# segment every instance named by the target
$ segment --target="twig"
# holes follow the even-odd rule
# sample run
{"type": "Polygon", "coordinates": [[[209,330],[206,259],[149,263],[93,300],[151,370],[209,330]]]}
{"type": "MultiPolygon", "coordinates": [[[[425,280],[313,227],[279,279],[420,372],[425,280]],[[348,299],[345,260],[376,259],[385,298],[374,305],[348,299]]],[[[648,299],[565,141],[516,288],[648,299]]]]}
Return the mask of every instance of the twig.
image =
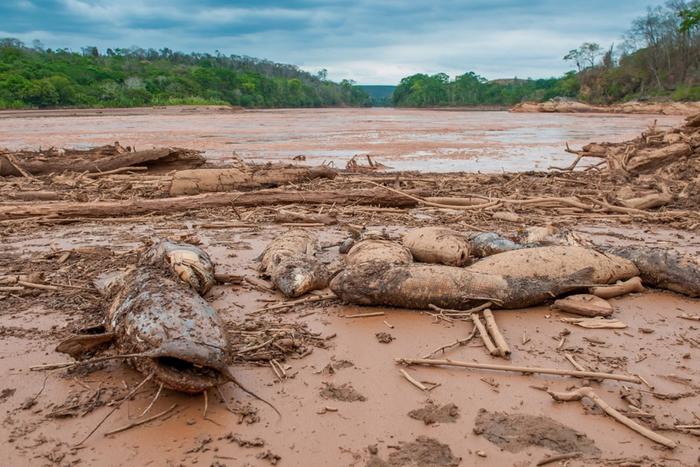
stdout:
{"type": "Polygon", "coordinates": [[[133,166],[131,167],[122,167],[107,171],[101,172],[89,173],[85,174],[86,177],[91,178],[96,178],[109,175],[130,171],[145,171],[149,168],[145,166],[133,166]]]}
{"type": "Polygon", "coordinates": [[[104,436],[112,435],[120,432],[125,431],[134,427],[139,426],[169,414],[171,412],[177,407],[177,404],[173,404],[167,409],[143,420],[135,421],[129,424],[119,428],[110,431],[104,434],[104,436]]]}
{"type": "Polygon", "coordinates": [[[396,362],[400,364],[412,365],[415,364],[422,365],[445,366],[451,366],[469,368],[493,370],[510,371],[524,373],[534,373],[576,377],[581,378],[595,378],[615,380],[641,384],[641,380],[637,376],[627,375],[621,375],[609,373],[585,371],[565,370],[535,367],[528,367],[505,365],[464,362],[445,359],[423,359],[397,358],[396,362]]]}
{"type": "Polygon", "coordinates": [[[399,369],[400,372],[404,378],[416,387],[425,392],[428,388],[420,382],[408,374],[408,372],[403,369],[399,369]]]}
{"type": "Polygon", "coordinates": [[[63,368],[70,368],[78,366],[91,364],[109,360],[142,357],[147,357],[148,355],[141,353],[137,353],[135,354],[127,354],[106,356],[93,358],[88,360],[84,360],[72,362],[66,362],[54,364],[39,365],[30,367],[30,371],[36,371],[51,370],[63,368]]]}
{"type": "Polygon", "coordinates": [[[481,338],[488,351],[492,355],[497,355],[499,352],[495,345],[494,345],[478,315],[479,314],[472,314],[471,317],[475,327],[478,331],[481,338]]]}
{"type": "Polygon", "coordinates": [[[253,311],[249,314],[255,314],[263,312],[281,309],[295,306],[296,305],[304,303],[317,302],[337,298],[335,294],[331,293],[321,295],[313,295],[290,301],[266,307],[261,308],[253,311]]]}
{"type": "Polygon", "coordinates": [[[150,411],[154,404],[156,402],[160,395],[164,386],[163,383],[160,383],[159,387],[154,397],[150,403],[144,410],[140,415],[139,417],[143,417],[144,416],[150,411]]]}
{"type": "Polygon", "coordinates": [[[567,353],[564,353],[564,356],[577,370],[582,371],[587,371],[586,368],[576,361],[573,356],[567,353]]]}
{"type": "Polygon", "coordinates": [[[578,451],[573,452],[556,455],[549,457],[547,457],[537,462],[536,466],[541,466],[549,464],[553,462],[580,457],[582,453],[578,451]]]}
{"type": "Polygon", "coordinates": [[[145,378],[136,386],[123,398],[116,403],[115,405],[105,416],[93,429],[90,433],[77,444],[78,446],[81,445],[95,433],[99,428],[113,413],[119,409],[122,403],[130,398],[144,385],[154,377],[154,373],[151,373],[145,378]]]}
{"type": "Polygon", "coordinates": [[[386,312],[371,312],[367,313],[363,313],[350,315],[344,315],[341,317],[346,318],[360,318],[369,317],[384,316],[386,312]]]}
{"type": "Polygon", "coordinates": [[[584,397],[588,398],[608,415],[624,425],[651,440],[672,449],[677,446],[676,442],[664,437],[628,418],[609,405],[593,391],[592,387],[582,387],[570,392],[561,392],[547,391],[555,401],[579,401],[584,397]]]}
{"type": "Polygon", "coordinates": [[[487,329],[489,332],[499,352],[500,356],[505,358],[509,358],[511,352],[505,339],[499,329],[497,325],[493,314],[490,309],[486,308],[483,312],[484,317],[486,324],[487,329]]]}
{"type": "Polygon", "coordinates": [[[20,280],[19,281],[18,279],[17,284],[24,287],[38,289],[43,290],[58,291],[59,287],[51,285],[33,283],[20,280]]]}
{"type": "Polygon", "coordinates": [[[206,415],[207,415],[208,407],[208,392],[206,388],[203,392],[204,404],[203,413],[202,417],[205,419],[207,418],[206,415]]]}
{"type": "Polygon", "coordinates": [[[430,358],[437,353],[442,351],[443,352],[448,349],[455,346],[464,345],[468,343],[476,334],[478,329],[475,325],[471,332],[466,338],[462,339],[458,339],[453,342],[439,347],[434,350],[428,354],[422,357],[422,358],[426,359],[430,358]]]}

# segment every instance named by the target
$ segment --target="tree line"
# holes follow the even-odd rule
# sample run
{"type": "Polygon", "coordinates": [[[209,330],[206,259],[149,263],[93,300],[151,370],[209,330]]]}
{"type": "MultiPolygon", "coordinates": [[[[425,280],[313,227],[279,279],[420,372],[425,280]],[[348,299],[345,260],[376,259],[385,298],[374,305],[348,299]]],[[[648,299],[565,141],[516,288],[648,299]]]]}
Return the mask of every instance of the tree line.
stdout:
{"type": "Polygon", "coordinates": [[[294,66],[244,56],[200,53],[184,53],[167,49],[118,48],[101,51],[94,47],[85,47],[79,52],[62,49],[48,49],[36,40],[30,47],[16,39],[0,39],[0,108],[95,107],[125,107],[150,105],[207,104],[224,104],[248,107],[292,107],[365,106],[371,103],[369,96],[351,81],[333,82],[327,79],[325,69],[313,75],[294,66]]]}
{"type": "Polygon", "coordinates": [[[607,104],[628,100],[662,98],[676,100],[700,100],[700,1],[670,0],[663,5],[648,9],[644,15],[634,20],[620,44],[604,49],[599,43],[587,42],[569,52],[562,58],[576,68],[562,77],[546,79],[517,79],[489,81],[471,72],[450,79],[444,72],[433,75],[418,74],[403,78],[393,95],[393,105],[414,107],[492,105],[511,105],[524,101],[542,101],[557,97],[569,97],[596,104],[607,104]]]}

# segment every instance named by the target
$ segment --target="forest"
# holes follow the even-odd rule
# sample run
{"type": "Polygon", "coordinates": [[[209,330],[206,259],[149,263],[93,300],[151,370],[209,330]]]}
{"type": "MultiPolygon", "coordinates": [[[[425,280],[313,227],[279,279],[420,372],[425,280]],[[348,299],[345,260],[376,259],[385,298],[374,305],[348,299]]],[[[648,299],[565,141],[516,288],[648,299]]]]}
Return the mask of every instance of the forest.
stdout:
{"type": "Polygon", "coordinates": [[[393,104],[397,106],[416,107],[492,105],[511,105],[524,101],[542,101],[556,97],[575,98],[589,103],[604,104],[639,99],[700,100],[700,1],[671,0],[662,6],[647,9],[646,13],[633,21],[622,42],[605,48],[594,42],[587,42],[567,53],[562,59],[576,68],[559,78],[541,79],[503,79],[490,81],[472,72],[451,78],[443,73],[431,75],[417,74],[403,78],[393,94],[393,104]]]}
{"type": "Polygon", "coordinates": [[[351,81],[333,82],[327,79],[325,70],[312,74],[301,70],[297,67],[249,57],[218,54],[182,53],[165,48],[160,50],[135,48],[98,50],[94,47],[85,47],[79,52],[62,49],[47,49],[37,41],[30,47],[15,39],[0,39],[0,108],[97,107],[125,107],[155,105],[187,105],[222,104],[247,107],[296,107],[365,106],[370,104],[370,97],[351,81]]]}

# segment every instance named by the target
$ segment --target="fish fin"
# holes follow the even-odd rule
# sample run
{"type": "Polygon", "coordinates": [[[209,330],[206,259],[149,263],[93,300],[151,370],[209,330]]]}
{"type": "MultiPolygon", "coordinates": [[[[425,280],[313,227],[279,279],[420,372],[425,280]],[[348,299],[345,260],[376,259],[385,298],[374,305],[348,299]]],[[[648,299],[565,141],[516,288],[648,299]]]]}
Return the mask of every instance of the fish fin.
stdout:
{"type": "Polygon", "coordinates": [[[92,351],[96,350],[104,345],[113,341],[115,337],[115,333],[107,332],[109,333],[93,334],[75,335],[61,342],[56,346],[55,350],[61,353],[65,353],[77,359],[92,351]]]}

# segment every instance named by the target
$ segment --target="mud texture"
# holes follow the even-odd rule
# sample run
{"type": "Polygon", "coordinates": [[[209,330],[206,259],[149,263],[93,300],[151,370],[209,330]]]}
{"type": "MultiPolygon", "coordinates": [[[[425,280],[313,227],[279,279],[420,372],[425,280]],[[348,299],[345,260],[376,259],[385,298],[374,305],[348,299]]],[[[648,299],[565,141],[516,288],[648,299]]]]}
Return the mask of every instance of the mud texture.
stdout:
{"type": "Polygon", "coordinates": [[[475,434],[483,436],[491,442],[506,450],[513,452],[518,452],[530,446],[540,446],[559,453],[581,452],[588,457],[597,457],[602,453],[587,436],[547,417],[522,414],[511,414],[503,412],[490,412],[485,409],[480,409],[475,420],[473,430],[475,434]]]}
{"type": "Polygon", "coordinates": [[[363,402],[367,400],[366,397],[353,388],[350,383],[346,383],[339,385],[331,383],[323,383],[323,387],[321,389],[319,394],[324,398],[345,402],[363,402]]]}
{"type": "Polygon", "coordinates": [[[408,416],[414,419],[423,421],[427,425],[438,423],[455,423],[459,417],[459,408],[454,403],[450,403],[439,406],[430,400],[423,408],[415,409],[409,412],[408,416]]]}

